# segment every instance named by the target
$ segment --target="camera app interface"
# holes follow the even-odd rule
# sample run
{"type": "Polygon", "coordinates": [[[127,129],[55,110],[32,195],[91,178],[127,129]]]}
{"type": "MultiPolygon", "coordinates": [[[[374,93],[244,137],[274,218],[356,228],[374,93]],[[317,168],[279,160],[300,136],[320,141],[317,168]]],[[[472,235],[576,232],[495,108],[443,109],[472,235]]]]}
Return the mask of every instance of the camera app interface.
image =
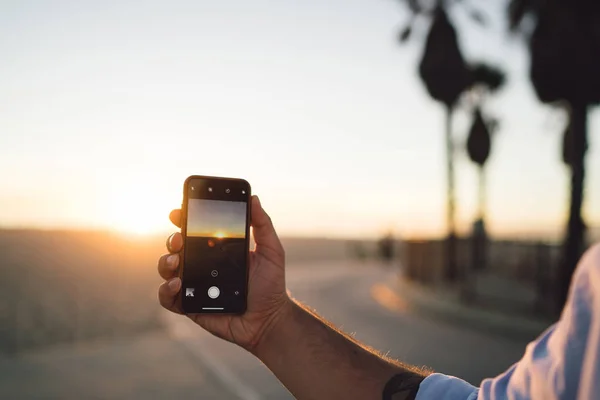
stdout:
{"type": "MultiPolygon", "coordinates": [[[[246,294],[247,243],[246,239],[247,201],[231,201],[220,199],[194,198],[190,196],[187,205],[188,209],[183,277],[183,294],[184,308],[190,312],[235,312],[243,308],[246,294]]],[[[234,200],[236,196],[225,189],[223,197],[230,197],[234,200]]]]}

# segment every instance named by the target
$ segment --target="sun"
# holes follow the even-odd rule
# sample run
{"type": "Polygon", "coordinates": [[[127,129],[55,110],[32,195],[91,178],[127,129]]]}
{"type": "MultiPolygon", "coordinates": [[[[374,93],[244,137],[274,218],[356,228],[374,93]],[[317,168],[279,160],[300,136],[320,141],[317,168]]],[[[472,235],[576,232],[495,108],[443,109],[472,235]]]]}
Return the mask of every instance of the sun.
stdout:
{"type": "Polygon", "coordinates": [[[225,236],[227,235],[223,232],[219,231],[220,232],[216,232],[214,235],[215,238],[219,238],[219,239],[227,237],[225,236]]]}
{"type": "Polygon", "coordinates": [[[106,211],[102,217],[103,221],[110,229],[121,233],[142,236],[158,234],[172,231],[177,228],[168,221],[168,214],[173,207],[173,201],[169,198],[165,196],[161,196],[159,192],[150,194],[146,191],[145,195],[139,195],[145,191],[135,188],[129,188],[129,190],[118,192],[117,190],[108,203],[106,211]]]}

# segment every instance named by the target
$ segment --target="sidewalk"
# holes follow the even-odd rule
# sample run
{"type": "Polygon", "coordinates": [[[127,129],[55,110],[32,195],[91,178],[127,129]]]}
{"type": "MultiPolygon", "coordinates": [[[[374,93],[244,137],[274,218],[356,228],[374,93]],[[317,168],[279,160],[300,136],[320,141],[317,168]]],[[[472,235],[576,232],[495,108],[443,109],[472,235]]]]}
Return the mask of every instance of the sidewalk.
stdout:
{"type": "Polygon", "coordinates": [[[519,339],[533,339],[551,325],[552,321],[530,315],[520,315],[481,307],[476,304],[468,305],[460,301],[459,292],[456,288],[434,288],[417,283],[395,275],[391,275],[386,284],[402,299],[409,304],[416,311],[434,318],[462,325],[507,337],[519,339]]]}
{"type": "Polygon", "coordinates": [[[219,384],[211,373],[188,353],[185,348],[172,339],[163,331],[158,330],[131,337],[111,339],[78,345],[62,345],[9,358],[0,358],[0,398],[5,399],[37,398],[72,399],[136,399],[237,398],[228,389],[219,384]]]}

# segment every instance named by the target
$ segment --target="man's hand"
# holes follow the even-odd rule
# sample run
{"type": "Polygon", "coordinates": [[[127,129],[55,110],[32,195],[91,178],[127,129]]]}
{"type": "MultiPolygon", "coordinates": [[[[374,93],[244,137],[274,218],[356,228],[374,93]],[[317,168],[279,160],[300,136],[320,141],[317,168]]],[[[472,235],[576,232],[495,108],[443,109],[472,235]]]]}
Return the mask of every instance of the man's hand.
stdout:
{"type": "MultiPolygon", "coordinates": [[[[291,301],[287,294],[285,284],[285,259],[284,250],[274,228],[271,220],[262,207],[257,196],[252,196],[251,217],[253,233],[256,244],[255,251],[250,252],[247,312],[241,315],[220,315],[194,314],[188,316],[196,323],[216,336],[237,344],[252,352],[267,333],[291,307],[291,301]]],[[[165,281],[159,288],[158,295],[161,305],[172,312],[182,314],[180,297],[181,281],[177,276],[180,262],[179,254],[183,248],[183,239],[181,233],[177,232],[168,237],[167,246],[169,253],[160,257],[158,264],[158,272],[165,281]]],[[[170,219],[176,226],[181,227],[181,213],[178,209],[171,212],[170,219]]]]}
{"type": "MultiPolygon", "coordinates": [[[[339,331],[331,324],[300,304],[290,299],[285,288],[285,262],[284,251],[269,217],[262,208],[257,197],[253,197],[251,211],[253,233],[257,249],[250,253],[248,301],[246,313],[240,316],[196,314],[188,316],[202,327],[217,336],[237,344],[248,350],[261,359],[297,399],[361,399],[389,398],[414,399],[416,391],[425,374],[417,369],[378,355],[354,339],[339,331]]],[[[161,257],[158,264],[159,274],[167,281],[159,287],[159,299],[161,304],[170,311],[181,313],[181,280],[176,276],[183,245],[181,233],[174,233],[167,241],[168,254],[161,257]]],[[[170,216],[172,222],[180,227],[181,210],[174,210],[170,216]]]]}

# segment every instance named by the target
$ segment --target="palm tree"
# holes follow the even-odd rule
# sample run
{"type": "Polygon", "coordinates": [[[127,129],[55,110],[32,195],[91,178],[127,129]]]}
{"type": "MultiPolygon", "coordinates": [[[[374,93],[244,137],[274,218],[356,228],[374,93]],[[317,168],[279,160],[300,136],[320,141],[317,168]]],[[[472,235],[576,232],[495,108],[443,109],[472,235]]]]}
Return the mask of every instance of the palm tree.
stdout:
{"type": "Polygon", "coordinates": [[[470,129],[467,141],[467,152],[471,160],[478,166],[479,171],[478,209],[477,218],[481,220],[485,220],[485,165],[491,151],[491,133],[488,124],[484,119],[480,106],[476,106],[473,115],[473,123],[470,129]]]}
{"type": "Polygon", "coordinates": [[[411,19],[400,35],[400,41],[405,42],[410,38],[416,17],[423,16],[431,19],[431,25],[425,41],[425,47],[419,66],[419,74],[430,96],[444,105],[446,113],[445,132],[447,183],[447,204],[446,208],[447,228],[445,278],[449,280],[455,280],[458,275],[456,255],[455,193],[454,164],[454,145],[452,135],[452,119],[453,113],[462,94],[474,84],[474,75],[472,70],[466,62],[459,47],[456,30],[448,16],[448,9],[451,5],[460,4],[465,7],[472,19],[483,24],[483,16],[463,3],[447,0],[438,0],[434,1],[406,0],[411,14],[411,19]]]}
{"type": "Polygon", "coordinates": [[[498,121],[492,118],[485,118],[482,109],[482,104],[488,94],[501,88],[505,81],[504,73],[497,68],[483,64],[479,64],[472,67],[474,84],[473,82],[470,92],[474,98],[473,121],[467,140],[467,152],[470,158],[479,168],[479,194],[478,198],[479,202],[477,218],[483,221],[485,218],[485,195],[486,191],[485,186],[485,166],[491,151],[492,140],[491,135],[496,129],[498,125],[498,121]]]}
{"type": "Polygon", "coordinates": [[[487,264],[488,244],[488,237],[485,227],[486,202],[485,167],[492,148],[492,134],[496,131],[498,124],[496,119],[484,116],[482,109],[483,103],[488,95],[503,86],[505,80],[504,73],[498,69],[487,65],[482,64],[473,66],[474,83],[469,91],[469,98],[473,104],[473,121],[467,138],[467,152],[470,158],[479,168],[479,204],[477,217],[474,222],[471,240],[471,264],[469,269],[465,270],[461,295],[462,299],[468,302],[472,301],[474,293],[471,272],[485,269],[487,264]]]}
{"type": "Polygon", "coordinates": [[[585,246],[585,226],[581,213],[584,191],[585,165],[585,155],[588,143],[588,112],[591,107],[600,103],[600,24],[600,2],[593,0],[511,0],[509,7],[509,17],[512,29],[520,32],[527,38],[530,55],[530,77],[538,98],[544,103],[563,105],[569,111],[569,124],[563,138],[563,158],[569,167],[571,175],[571,195],[568,222],[563,247],[559,276],[557,306],[561,308],[566,299],[572,275],[585,246]]]}
{"type": "Polygon", "coordinates": [[[467,151],[470,158],[478,167],[479,173],[479,182],[478,211],[477,216],[474,222],[471,245],[472,256],[471,261],[471,270],[482,270],[486,268],[487,260],[487,249],[488,237],[485,226],[486,204],[486,183],[485,165],[491,152],[492,134],[497,124],[495,120],[485,119],[479,104],[474,109],[474,114],[473,123],[469,132],[467,143],[467,151]]]}

